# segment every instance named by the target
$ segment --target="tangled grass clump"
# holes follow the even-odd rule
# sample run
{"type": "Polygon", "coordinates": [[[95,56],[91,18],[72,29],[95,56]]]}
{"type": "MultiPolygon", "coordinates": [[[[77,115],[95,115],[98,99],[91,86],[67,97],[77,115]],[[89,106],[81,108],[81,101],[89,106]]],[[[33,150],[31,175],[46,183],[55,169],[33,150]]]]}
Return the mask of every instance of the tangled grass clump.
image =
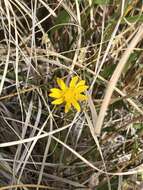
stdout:
{"type": "Polygon", "coordinates": [[[0,124],[0,189],[54,189],[58,190],[71,189],[77,189],[101,190],[105,189],[114,190],[142,189],[143,183],[142,177],[143,147],[142,141],[143,123],[143,97],[142,93],[143,85],[143,76],[142,65],[143,55],[142,51],[143,41],[143,16],[142,9],[143,5],[140,0],[115,1],[111,0],[92,0],[88,1],[76,0],[63,1],[39,0],[31,1],[21,0],[2,0],[0,4],[0,124]]]}

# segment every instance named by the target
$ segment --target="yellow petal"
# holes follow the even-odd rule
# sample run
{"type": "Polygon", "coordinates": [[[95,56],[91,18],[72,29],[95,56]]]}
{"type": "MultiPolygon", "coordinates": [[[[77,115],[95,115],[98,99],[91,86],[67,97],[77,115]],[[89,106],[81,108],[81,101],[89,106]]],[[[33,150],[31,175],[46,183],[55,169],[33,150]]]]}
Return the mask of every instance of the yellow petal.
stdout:
{"type": "Polygon", "coordinates": [[[76,88],[76,90],[78,93],[85,92],[83,91],[87,90],[88,86],[84,85],[82,86],[80,86],[76,88]]]}
{"type": "Polygon", "coordinates": [[[63,98],[58,98],[60,99],[57,99],[53,101],[52,100],[52,104],[58,105],[63,103],[63,98]]]}
{"type": "Polygon", "coordinates": [[[56,92],[58,92],[60,91],[61,93],[61,90],[57,88],[53,88],[49,90],[53,93],[56,92]]]}
{"type": "Polygon", "coordinates": [[[82,80],[78,82],[76,86],[77,87],[86,85],[85,84],[85,80],[82,80]]]}
{"type": "Polygon", "coordinates": [[[65,108],[65,113],[66,113],[70,110],[71,106],[71,104],[70,103],[66,103],[65,108]]]}
{"type": "Polygon", "coordinates": [[[87,100],[87,96],[82,94],[78,94],[76,97],[76,99],[81,101],[86,100],[87,100]]]}
{"type": "Polygon", "coordinates": [[[55,98],[61,98],[62,96],[62,94],[56,93],[50,93],[49,96],[55,98]]]}
{"type": "Polygon", "coordinates": [[[67,87],[63,80],[59,78],[57,78],[57,82],[59,86],[62,90],[65,90],[67,87]]]}
{"type": "Polygon", "coordinates": [[[80,107],[79,103],[75,100],[74,101],[73,99],[72,104],[76,109],[79,113],[80,111],[80,107]]]}
{"type": "Polygon", "coordinates": [[[72,88],[75,87],[78,80],[79,79],[78,76],[74,76],[76,77],[73,77],[71,81],[69,86],[72,88]]]}
{"type": "Polygon", "coordinates": [[[52,94],[51,92],[49,95],[50,97],[57,98],[61,98],[62,94],[62,91],[56,88],[55,88],[51,89],[52,94]]]}

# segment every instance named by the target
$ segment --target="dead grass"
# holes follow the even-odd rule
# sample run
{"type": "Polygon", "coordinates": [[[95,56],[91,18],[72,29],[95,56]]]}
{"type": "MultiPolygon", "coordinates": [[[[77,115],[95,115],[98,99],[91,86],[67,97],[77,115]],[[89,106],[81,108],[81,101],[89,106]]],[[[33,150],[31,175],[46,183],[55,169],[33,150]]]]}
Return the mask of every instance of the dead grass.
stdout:
{"type": "Polygon", "coordinates": [[[143,63],[143,43],[142,39],[143,35],[143,3],[139,0],[114,0],[94,0],[84,1],[80,0],[70,1],[59,0],[55,1],[45,0],[25,1],[27,0],[2,0],[0,4],[0,124],[0,190],[9,189],[34,189],[38,190],[43,189],[51,189],[62,190],[71,189],[101,190],[105,189],[114,190],[142,189],[143,183],[142,177],[143,171],[142,165],[143,159],[143,147],[142,143],[143,125],[143,98],[142,94],[143,88],[143,63]],[[65,115],[63,106],[53,106],[51,103],[51,98],[48,97],[49,89],[56,86],[56,78],[59,77],[63,78],[68,82],[73,75],[77,75],[84,79],[89,86],[88,93],[88,101],[81,105],[82,110],[79,114],[73,109],[65,115]]]}

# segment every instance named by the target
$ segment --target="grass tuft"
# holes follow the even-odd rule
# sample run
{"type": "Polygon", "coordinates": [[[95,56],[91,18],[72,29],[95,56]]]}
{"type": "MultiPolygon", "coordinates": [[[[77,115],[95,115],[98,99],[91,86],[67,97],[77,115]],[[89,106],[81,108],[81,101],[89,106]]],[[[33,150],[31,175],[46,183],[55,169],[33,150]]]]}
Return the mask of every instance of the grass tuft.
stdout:
{"type": "MultiPolygon", "coordinates": [[[[139,190],[143,188],[143,171],[142,167],[143,157],[143,147],[142,143],[143,129],[143,62],[143,5],[141,0],[91,0],[87,1],[79,0],[62,1],[40,0],[31,1],[21,0],[2,0],[0,4],[0,124],[0,190],[13,189],[33,189],[37,190],[44,189],[53,189],[58,190],[67,189],[110,190],[135,189],[139,190]],[[56,105],[52,104],[52,99],[49,95],[50,89],[57,88],[57,78],[63,79],[66,87],[74,77],[75,82],[70,87],[68,93],[63,89],[59,91],[63,97],[67,96],[67,103],[74,103],[75,110],[72,105],[65,114],[65,104],[56,105]],[[78,87],[74,76],[78,76],[84,88],[78,87]],[[73,87],[80,91],[75,93],[73,87]],[[86,92],[85,84],[89,87],[86,92]],[[81,93],[85,90],[85,97],[81,93]],[[86,101],[78,101],[86,98],[86,101]]],[[[60,95],[56,93],[56,97],[60,95]]]]}

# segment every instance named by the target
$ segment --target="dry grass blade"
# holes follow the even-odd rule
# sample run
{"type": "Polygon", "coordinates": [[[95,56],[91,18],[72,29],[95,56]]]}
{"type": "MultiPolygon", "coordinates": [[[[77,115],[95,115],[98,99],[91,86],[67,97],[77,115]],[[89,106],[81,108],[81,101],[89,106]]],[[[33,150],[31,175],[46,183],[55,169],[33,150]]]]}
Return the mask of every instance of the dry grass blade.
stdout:
{"type": "MultiPolygon", "coordinates": [[[[42,163],[39,176],[38,181],[38,185],[42,184],[41,183],[43,173],[46,162],[47,156],[48,155],[51,142],[51,136],[49,135],[46,146],[44,154],[42,163]]],[[[54,131],[53,130],[53,122],[51,117],[50,119],[50,132],[54,131]]],[[[38,190],[38,188],[36,189],[38,190]]]]}
{"type": "MultiPolygon", "coordinates": [[[[75,52],[72,64],[71,68],[72,72],[74,70],[75,64],[77,61],[77,59],[79,55],[79,50],[81,47],[82,33],[81,27],[78,27],[78,37],[77,44],[77,48],[75,52]]],[[[78,0],[74,1],[76,2],[76,9],[77,15],[77,19],[79,26],[81,26],[81,22],[80,13],[79,3],[78,0]]]]}
{"type": "Polygon", "coordinates": [[[124,53],[117,66],[109,82],[103,102],[101,107],[100,112],[97,119],[95,131],[95,134],[100,135],[105,115],[108,108],[108,107],[112,94],[117,83],[123,69],[130,55],[136,46],[143,37],[143,25],[141,25],[138,30],[138,31],[133,39],[130,43],[128,47],[124,53]]]}
{"type": "Polygon", "coordinates": [[[3,143],[0,144],[0,147],[7,147],[16,145],[23,144],[25,143],[34,141],[36,138],[36,140],[47,137],[47,136],[57,133],[70,127],[70,125],[65,125],[67,126],[64,126],[58,129],[53,130],[52,132],[47,132],[43,131],[41,132],[45,133],[37,136],[31,137],[16,141],[9,142],[3,143]]]}
{"type": "Polygon", "coordinates": [[[78,0],[59,0],[55,1],[49,0],[22,1],[18,0],[2,0],[0,4],[0,190],[15,189],[31,190],[52,189],[58,190],[65,189],[96,189],[100,190],[123,189],[128,182],[134,182],[136,189],[140,190],[143,183],[139,176],[143,174],[143,147],[142,143],[143,131],[142,119],[143,113],[143,64],[142,43],[141,39],[143,35],[143,17],[142,2],[138,0],[131,0],[129,4],[126,0],[90,0],[86,1],[78,0]],[[59,105],[53,105],[54,97],[56,98],[59,105]],[[102,136],[98,136],[104,123],[102,136]],[[65,114],[65,106],[70,108],[65,114]]]}
{"type": "MultiPolygon", "coordinates": [[[[102,152],[98,139],[95,133],[94,132],[95,130],[93,125],[88,114],[85,112],[84,112],[86,119],[88,123],[89,128],[92,136],[96,144],[100,154],[103,164],[105,170],[107,173],[107,170],[104,158],[102,152]]],[[[108,185],[109,190],[111,190],[111,186],[110,181],[108,174],[105,175],[107,175],[108,185]]]]}
{"type": "Polygon", "coordinates": [[[62,145],[70,151],[81,160],[86,164],[88,164],[86,165],[97,171],[103,173],[107,173],[105,172],[104,171],[99,169],[93,165],[93,164],[83,157],[77,152],[73,149],[71,148],[63,142],[54,136],[52,136],[52,138],[62,145]]]}
{"type": "Polygon", "coordinates": [[[20,184],[18,185],[11,185],[3,187],[0,187],[0,190],[7,190],[11,188],[37,188],[37,187],[41,189],[49,189],[53,190],[56,189],[48,186],[41,185],[31,184],[20,184]]]}
{"type": "Polygon", "coordinates": [[[91,95],[88,95],[88,102],[91,113],[93,126],[95,127],[96,122],[97,118],[97,112],[94,105],[91,95]]]}
{"type": "MultiPolygon", "coordinates": [[[[123,16],[125,3],[125,0],[122,0],[121,7],[121,14],[119,20],[118,20],[113,32],[108,44],[107,48],[106,49],[102,60],[97,71],[93,82],[95,81],[98,76],[105,61],[111,47],[114,39],[115,37],[121,22],[123,16]]],[[[100,56],[100,53],[102,45],[102,40],[104,39],[101,39],[101,42],[98,56],[100,56]]],[[[104,26],[104,21],[103,19],[102,26],[103,24],[102,29],[104,26]]],[[[106,8],[104,11],[105,13],[106,8]]],[[[98,62],[100,61],[98,60],[97,60],[98,62]]],[[[103,31],[102,32],[103,34],[103,31]]],[[[99,57],[98,58],[99,60],[99,57]]]]}

